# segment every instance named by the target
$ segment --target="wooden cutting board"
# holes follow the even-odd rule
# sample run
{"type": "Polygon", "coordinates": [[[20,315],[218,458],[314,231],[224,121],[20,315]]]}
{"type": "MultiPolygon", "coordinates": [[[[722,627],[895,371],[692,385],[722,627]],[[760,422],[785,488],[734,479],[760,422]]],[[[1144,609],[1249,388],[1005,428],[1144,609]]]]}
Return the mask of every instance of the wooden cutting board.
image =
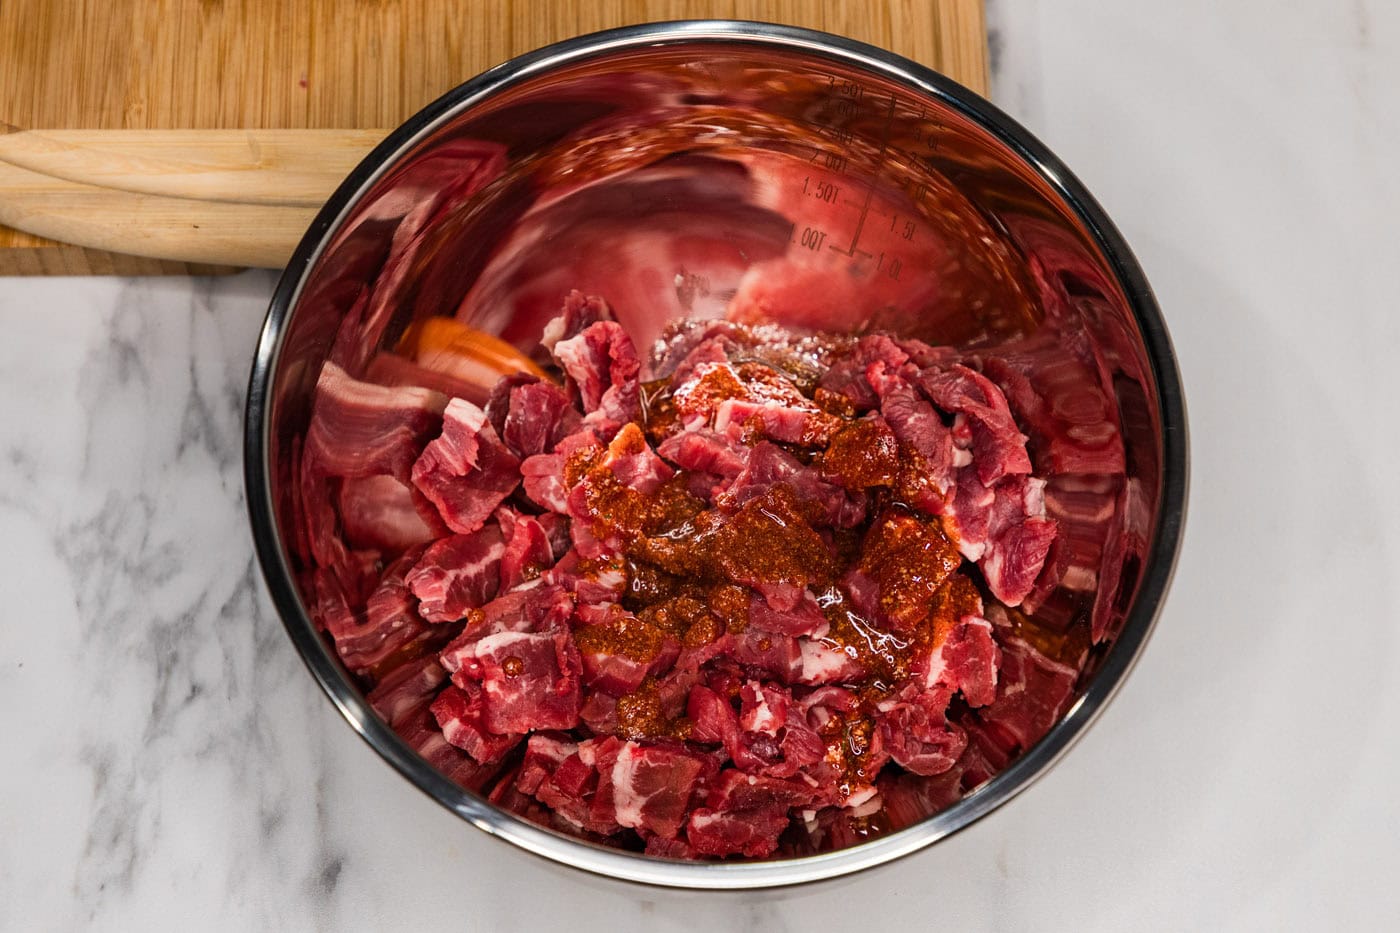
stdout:
{"type": "MultiPolygon", "coordinates": [[[[105,0],[0,0],[0,121],[27,129],[390,129],[448,89],[513,56],[564,38],[625,24],[692,18],[736,18],[800,25],[848,36],[892,50],[938,70],[980,93],[987,94],[987,48],[982,0],[549,0],[105,0]]],[[[0,274],[209,274],[226,268],[104,252],[51,241],[0,226],[0,274]]]]}

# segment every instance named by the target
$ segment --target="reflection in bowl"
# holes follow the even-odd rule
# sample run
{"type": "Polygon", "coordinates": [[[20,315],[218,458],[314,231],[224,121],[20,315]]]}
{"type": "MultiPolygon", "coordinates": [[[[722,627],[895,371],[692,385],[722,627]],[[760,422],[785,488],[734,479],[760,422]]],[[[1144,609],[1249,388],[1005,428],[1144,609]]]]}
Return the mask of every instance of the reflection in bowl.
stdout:
{"type": "MultiPolygon", "coordinates": [[[[1184,414],[1169,345],[1150,291],[1111,224],[1067,172],[1011,121],[947,80],[868,47],[800,30],[713,23],[643,27],[572,41],[496,69],[433,104],[379,148],[332,199],[283,277],[265,329],[250,391],[247,462],[250,508],[264,569],[289,631],[322,685],[371,744],[410,779],[459,814],[536,853],[614,876],[684,886],[759,886],[830,876],[884,861],[948,834],[1004,801],[1044,770],[1102,706],[1143,646],[1171,572],[1185,502],[1184,414]],[[960,469],[922,505],[892,477],[860,491],[866,551],[890,508],[912,508],[956,546],[986,608],[969,615],[996,632],[995,681],[974,690],[923,666],[924,686],[951,686],[935,713],[942,758],[914,755],[906,739],[931,736],[930,713],[892,715],[894,686],[845,672],[832,683],[800,673],[803,643],[849,648],[814,615],[814,629],[762,639],[792,638],[797,664],[789,677],[753,657],[737,660],[731,710],[743,716],[767,697],[829,722],[813,691],[848,686],[865,706],[810,764],[780,777],[815,784],[857,734],[883,734],[894,759],[864,784],[818,803],[794,796],[766,844],[709,851],[686,842],[720,783],[702,762],[678,766],[695,798],[676,821],[621,817],[610,783],[616,768],[658,746],[605,717],[507,721],[499,712],[513,654],[493,682],[488,650],[461,647],[507,600],[545,589],[553,564],[628,554],[585,553],[578,515],[518,486],[522,450],[498,446],[513,471],[494,468],[484,412],[499,377],[523,371],[555,381],[605,449],[645,407],[599,427],[601,404],[551,344],[584,337],[557,318],[568,299],[578,316],[584,294],[605,297],[589,314],[619,321],[655,390],[684,363],[674,348],[724,332],[729,364],[759,365],[812,398],[833,371],[852,375],[841,418],[888,421],[904,462],[920,453],[883,397],[869,348],[894,337],[904,358],[878,363],[907,382],[957,448],[960,469]],[[549,799],[577,771],[574,798],[614,808],[596,826],[549,799]],[[1012,433],[1026,468],[987,469],[989,444],[1012,433]],[[1015,499],[1014,516],[979,530],[957,493],[993,514],[1015,499]],[[497,566],[519,535],[521,553],[540,554],[526,575],[497,566]],[[489,587],[467,572],[475,547],[495,555],[489,587]],[[767,854],[767,860],[691,864],[666,858],[734,854],[767,854]],[[954,402],[949,373],[980,403],[954,402]]],[[[764,442],[805,470],[832,456],[828,444],[770,432],[731,432],[744,457],[764,442]]],[[[765,726],[749,715],[749,745],[703,742],[719,770],[773,779],[782,754],[743,764],[765,726]]],[[[899,635],[886,609],[860,616],[881,638],[899,635]]],[[[571,590],[563,618],[587,601],[571,590]]],[[[669,716],[693,727],[695,708],[669,716]]],[[[649,689],[672,674],[649,669],[649,689]]],[[[723,431],[709,409],[702,428],[723,431]]]]}

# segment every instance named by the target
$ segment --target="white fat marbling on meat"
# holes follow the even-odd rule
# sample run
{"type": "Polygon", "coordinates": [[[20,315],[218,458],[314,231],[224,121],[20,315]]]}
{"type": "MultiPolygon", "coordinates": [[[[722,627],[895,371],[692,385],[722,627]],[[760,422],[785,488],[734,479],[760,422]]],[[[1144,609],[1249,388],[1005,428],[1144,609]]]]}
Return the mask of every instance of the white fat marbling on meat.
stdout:
{"type": "Polygon", "coordinates": [[[1045,496],[1046,480],[1033,476],[1027,479],[1023,501],[1026,515],[1036,517],[1044,517],[1046,513],[1045,496]]]}
{"type": "Polygon", "coordinates": [[[1098,580],[1098,575],[1095,569],[1072,564],[1066,568],[1060,584],[1064,588],[1079,592],[1092,592],[1097,588],[1098,580]]]}
{"type": "Polygon", "coordinates": [[[561,314],[551,319],[544,327],[541,334],[540,343],[548,352],[552,353],[556,345],[563,339],[565,331],[565,316],[561,314]]]}
{"type": "Polygon", "coordinates": [[[707,813],[697,810],[691,813],[689,817],[689,822],[691,826],[697,829],[704,829],[723,819],[727,818],[727,815],[719,812],[707,813]]]}
{"type": "Polygon", "coordinates": [[[747,731],[775,736],[782,724],[772,710],[768,703],[767,698],[758,681],[750,681],[746,688],[746,693],[750,692],[756,696],[756,703],[741,716],[741,726],[747,731]]]}
{"type": "Polygon", "coordinates": [[[760,690],[760,697],[759,702],[754,711],[752,722],[754,727],[752,731],[775,734],[779,725],[778,720],[767,703],[766,699],[760,690]]]}
{"type": "Polygon", "coordinates": [[[883,806],[883,801],[877,789],[872,785],[857,785],[843,800],[841,806],[851,811],[851,815],[856,817],[867,816],[879,811],[883,806]]]}
{"type": "Polygon", "coordinates": [[[642,762],[641,756],[637,754],[638,744],[629,741],[625,743],[619,752],[611,773],[614,807],[616,812],[615,819],[619,825],[631,828],[640,828],[643,824],[643,810],[650,797],[638,794],[635,789],[635,781],[636,773],[642,762]]]}
{"type": "Polygon", "coordinates": [[[850,664],[850,658],[839,650],[819,641],[805,637],[798,639],[801,661],[801,668],[797,681],[805,685],[817,685],[832,682],[850,664]]]}
{"type": "Polygon", "coordinates": [[[458,421],[462,424],[474,435],[481,431],[486,422],[486,417],[483,409],[469,401],[461,398],[453,398],[448,403],[444,413],[444,421],[449,419],[458,421]]]}
{"type": "MultiPolygon", "coordinates": [[[[544,576],[537,576],[530,579],[520,582],[506,592],[511,593],[517,593],[533,589],[541,585],[544,581],[544,576]]],[[[505,595],[503,593],[497,595],[505,595]]]]}
{"type": "Polygon", "coordinates": [[[622,570],[607,566],[594,573],[596,583],[601,586],[613,590],[619,590],[627,583],[627,576],[622,570]]]}
{"type": "Polygon", "coordinates": [[[948,665],[943,653],[945,643],[941,643],[930,650],[927,672],[924,679],[924,689],[931,689],[941,682],[948,669],[948,665]]]}
{"type": "Polygon", "coordinates": [[[497,652],[521,641],[536,637],[529,633],[508,631],[488,635],[483,637],[469,646],[473,657],[478,658],[497,652]]]}

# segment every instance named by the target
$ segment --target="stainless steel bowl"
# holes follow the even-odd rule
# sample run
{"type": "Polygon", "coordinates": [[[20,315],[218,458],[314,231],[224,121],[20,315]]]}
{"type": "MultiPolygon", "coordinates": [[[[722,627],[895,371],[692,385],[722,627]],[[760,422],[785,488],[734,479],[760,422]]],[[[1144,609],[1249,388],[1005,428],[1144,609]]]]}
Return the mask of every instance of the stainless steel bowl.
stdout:
{"type": "Polygon", "coordinates": [[[1153,626],[1172,573],[1182,528],[1187,484],[1187,437],[1182,395],[1168,334],[1142,272],[1114,226],[1081,184],[1042,144],[988,102],[926,68],[867,45],[815,32],[755,23],[683,22],[620,29],[564,42],[506,63],[447,93],[397,130],[352,173],[316,218],[281,279],[263,329],[252,373],[246,423],[246,481],[252,527],[265,577],[290,636],[327,695],[371,747],[416,786],[476,827],[557,862],[616,878],[676,887],[753,889],[829,878],[883,863],[945,838],[999,806],[1043,775],[1098,714],[1129,672],[1153,626]],[[823,326],[876,327],[974,347],[1033,336],[1046,327],[1045,289],[1060,289],[1059,329],[1082,351],[1112,358],[1104,373],[1121,415],[1129,478],[1140,492],[1138,528],[1105,522],[1105,546],[1132,530],[1142,539],[1113,592],[1069,594],[1107,607],[1116,635],[1091,651],[1076,701],[1049,733],[993,778],[942,812],[859,845],[809,856],[755,862],[681,863],[603,848],[534,825],[494,806],[433,769],[377,716],[313,624],[289,543],[289,459],[306,426],[316,376],[357,297],[371,281],[385,297],[382,320],[353,336],[365,353],[385,348],[410,320],[448,314],[528,347],[568,286],[590,276],[589,257],[644,284],[639,294],[613,300],[643,339],[668,315],[706,315],[743,288],[750,266],[800,254],[805,284],[829,283],[832,300],[813,311],[823,326]],[[461,163],[482,140],[504,159],[495,182],[472,194],[460,190],[461,163]],[[666,258],[647,252],[647,238],[679,232],[692,238],[666,258]],[[419,245],[398,269],[383,269],[394,239],[413,235],[419,245]],[[806,161],[810,171],[764,176],[753,167],[773,158],[806,161]]]}

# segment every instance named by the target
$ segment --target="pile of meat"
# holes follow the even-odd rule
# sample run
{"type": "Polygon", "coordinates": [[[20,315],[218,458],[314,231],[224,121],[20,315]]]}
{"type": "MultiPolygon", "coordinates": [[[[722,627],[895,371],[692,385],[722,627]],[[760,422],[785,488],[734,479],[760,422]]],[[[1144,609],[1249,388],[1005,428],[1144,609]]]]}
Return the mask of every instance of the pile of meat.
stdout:
{"type": "Polygon", "coordinates": [[[1123,469],[1115,411],[1102,392],[1078,380],[1063,407],[1035,369],[1011,357],[988,361],[880,334],[848,339],[712,321],[670,330],[645,361],[603,302],[574,293],[541,339],[554,367],[502,378],[483,407],[429,388],[366,383],[331,362],[322,371],[294,485],[295,542],[318,622],[384,719],[445,774],[531,820],[600,842],[675,858],[759,857],[834,848],[924,817],[986,780],[1047,731],[1069,704],[1082,662],[1040,641],[1017,607],[1042,603],[1074,567],[1075,538],[1058,533],[1036,467],[1042,456],[1105,456],[1123,469]]]}

